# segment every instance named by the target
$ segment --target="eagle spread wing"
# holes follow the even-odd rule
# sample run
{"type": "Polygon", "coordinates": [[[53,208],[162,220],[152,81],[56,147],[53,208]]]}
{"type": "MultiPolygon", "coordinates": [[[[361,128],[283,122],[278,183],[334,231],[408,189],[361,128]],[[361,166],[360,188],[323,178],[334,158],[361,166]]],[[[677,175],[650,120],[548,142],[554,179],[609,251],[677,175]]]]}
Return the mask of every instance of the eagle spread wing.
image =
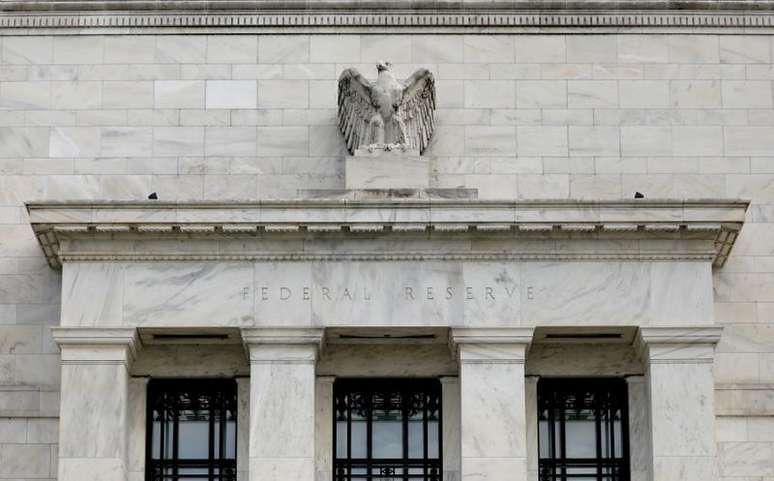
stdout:
{"type": "Polygon", "coordinates": [[[406,142],[410,148],[419,150],[422,154],[428,145],[435,126],[434,112],[435,108],[435,92],[434,77],[428,69],[419,69],[405,81],[406,88],[403,93],[399,110],[406,128],[406,142]]]}
{"type": "Polygon", "coordinates": [[[338,102],[338,121],[339,127],[344,136],[345,142],[350,153],[354,153],[362,144],[366,146],[370,120],[376,112],[372,97],[372,84],[354,68],[350,68],[343,71],[339,79],[338,102]]]}

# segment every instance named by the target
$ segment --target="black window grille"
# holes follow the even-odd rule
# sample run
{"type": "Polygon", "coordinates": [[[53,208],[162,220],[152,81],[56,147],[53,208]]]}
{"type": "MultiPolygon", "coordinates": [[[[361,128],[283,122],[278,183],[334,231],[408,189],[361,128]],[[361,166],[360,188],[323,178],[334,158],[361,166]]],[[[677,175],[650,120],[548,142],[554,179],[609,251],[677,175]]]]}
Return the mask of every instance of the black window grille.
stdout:
{"type": "Polygon", "coordinates": [[[151,380],[148,387],[148,403],[146,457],[146,478],[150,481],[236,481],[237,384],[234,380],[177,379],[173,380],[151,380]]]}
{"type": "Polygon", "coordinates": [[[441,481],[442,476],[441,385],[438,379],[338,379],[334,385],[334,481],[441,481]]]}
{"type": "Polygon", "coordinates": [[[539,463],[540,481],[629,481],[629,454],[627,385],[624,379],[540,379],[538,383],[539,463]]]}

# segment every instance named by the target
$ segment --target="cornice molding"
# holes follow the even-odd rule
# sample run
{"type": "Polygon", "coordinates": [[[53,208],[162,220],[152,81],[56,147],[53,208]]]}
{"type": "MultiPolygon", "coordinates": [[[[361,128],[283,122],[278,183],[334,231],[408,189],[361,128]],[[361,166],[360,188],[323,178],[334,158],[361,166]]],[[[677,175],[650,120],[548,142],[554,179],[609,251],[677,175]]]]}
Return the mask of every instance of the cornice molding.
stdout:
{"type": "Polygon", "coordinates": [[[366,2],[358,0],[107,0],[3,0],[0,4],[0,30],[25,30],[29,33],[71,33],[75,28],[80,33],[119,33],[129,30],[133,33],[160,33],[164,31],[220,32],[275,31],[291,29],[295,31],[370,31],[397,28],[419,31],[464,31],[472,29],[556,29],[571,30],[640,28],[687,31],[713,29],[720,31],[746,29],[753,31],[774,28],[774,1],[768,0],[484,0],[447,1],[443,0],[377,0],[366,2]]]}
{"type": "Polygon", "coordinates": [[[248,203],[70,202],[27,204],[31,224],[50,265],[57,268],[67,261],[103,260],[114,261],[149,260],[193,261],[212,260],[318,261],[399,260],[674,260],[680,259],[710,261],[721,267],[729,254],[743,222],[749,202],[717,200],[557,201],[458,201],[436,200],[347,201],[298,200],[248,203]],[[451,238],[507,242],[519,239],[537,240],[566,239],[594,240],[607,238],[692,240],[707,241],[707,248],[696,250],[649,250],[646,244],[634,250],[588,249],[580,251],[527,251],[517,248],[486,251],[450,249],[440,253],[434,250],[385,250],[361,252],[354,250],[320,252],[309,249],[270,252],[244,247],[240,250],[187,251],[171,244],[161,251],[127,248],[134,241],[151,240],[210,239],[218,241],[254,239],[259,240],[317,239],[358,240],[403,238],[429,242],[451,238]],[[97,248],[70,248],[71,241],[94,240],[97,248]]]}

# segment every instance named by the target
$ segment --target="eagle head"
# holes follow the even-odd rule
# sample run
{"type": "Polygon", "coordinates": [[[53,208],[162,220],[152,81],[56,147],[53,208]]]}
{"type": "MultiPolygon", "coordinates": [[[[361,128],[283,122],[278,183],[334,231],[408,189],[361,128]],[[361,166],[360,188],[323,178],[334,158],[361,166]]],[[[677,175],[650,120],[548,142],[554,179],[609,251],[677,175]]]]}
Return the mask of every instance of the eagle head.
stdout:
{"type": "Polygon", "coordinates": [[[382,61],[384,60],[379,60],[376,65],[377,71],[380,72],[388,70],[390,70],[392,65],[390,62],[382,61]]]}

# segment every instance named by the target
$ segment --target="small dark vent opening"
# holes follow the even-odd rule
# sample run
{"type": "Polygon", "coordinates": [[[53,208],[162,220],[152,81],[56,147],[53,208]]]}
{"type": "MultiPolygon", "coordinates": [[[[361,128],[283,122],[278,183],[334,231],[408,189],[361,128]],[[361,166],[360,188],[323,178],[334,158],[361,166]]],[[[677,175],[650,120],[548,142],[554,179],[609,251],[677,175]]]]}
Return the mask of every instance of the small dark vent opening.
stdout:
{"type": "Polygon", "coordinates": [[[411,335],[401,335],[395,336],[388,334],[376,336],[356,335],[350,335],[343,334],[339,335],[339,339],[434,339],[437,337],[433,334],[411,335]]]}
{"type": "Polygon", "coordinates": [[[582,333],[568,334],[550,333],[545,335],[545,339],[621,339],[623,336],[619,333],[582,333]]]}
{"type": "Polygon", "coordinates": [[[227,340],[230,336],[227,334],[153,334],[153,339],[156,340],[227,340]]]}

